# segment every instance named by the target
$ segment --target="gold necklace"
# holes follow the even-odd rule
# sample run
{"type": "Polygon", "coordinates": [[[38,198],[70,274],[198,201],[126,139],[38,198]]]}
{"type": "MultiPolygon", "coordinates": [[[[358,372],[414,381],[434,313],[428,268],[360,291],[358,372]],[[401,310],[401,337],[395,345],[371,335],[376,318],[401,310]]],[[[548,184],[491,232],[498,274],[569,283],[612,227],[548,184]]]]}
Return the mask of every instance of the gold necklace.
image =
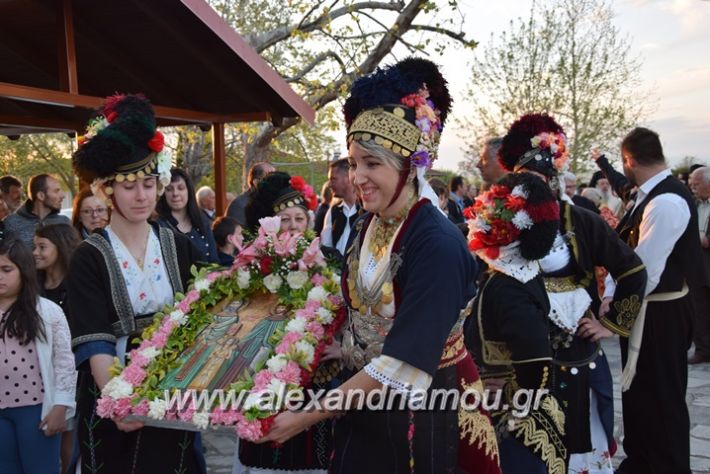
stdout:
{"type": "Polygon", "coordinates": [[[372,224],[374,227],[369,241],[368,248],[373,255],[378,260],[383,258],[395,233],[399,226],[406,217],[417,200],[417,195],[413,194],[409,199],[403,209],[398,212],[395,216],[388,218],[383,218],[378,215],[372,224]]]}

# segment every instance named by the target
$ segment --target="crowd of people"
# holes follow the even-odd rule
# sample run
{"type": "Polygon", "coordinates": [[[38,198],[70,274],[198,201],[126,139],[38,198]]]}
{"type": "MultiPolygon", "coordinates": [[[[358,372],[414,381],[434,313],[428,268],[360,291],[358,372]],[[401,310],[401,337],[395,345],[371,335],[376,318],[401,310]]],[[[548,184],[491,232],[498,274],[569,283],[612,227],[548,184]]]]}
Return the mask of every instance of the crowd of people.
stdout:
{"type": "Polygon", "coordinates": [[[349,157],[331,162],[319,204],[310,186],[265,162],[250,167],[247,190],[230,201],[224,216],[217,216],[215,192],[207,186],[196,189],[187,171],[170,166],[150,103],[143,96],[125,95],[109,97],[99,113],[101,127],[92,126],[72,158],[75,172],[87,186],[74,197],[70,220],[60,213],[64,196],[59,179],[45,173],[29,179],[26,202],[22,203],[22,183],[13,176],[0,177],[0,473],[205,473],[202,437],[199,432],[146,426],[138,420],[99,418],[95,408],[115,357],[124,363],[136,346],[135,338],[189,283],[191,266],[230,266],[264,217],[280,216],[281,231],[299,235],[312,228],[329,258],[341,263],[343,298],[348,309],[348,320],[320,362],[337,366],[337,376],[326,379],[324,400],[348,393],[368,394],[386,388],[405,399],[418,391],[431,394],[438,390],[501,393],[505,404],[490,410],[455,407],[421,410],[329,409],[280,413],[261,442],[238,442],[234,473],[300,472],[385,473],[403,472],[550,473],[646,473],[689,474],[689,417],[685,399],[688,364],[710,362],[710,167],[697,166],[682,180],[670,174],[657,133],[640,126],[626,134],[621,146],[622,174],[596,149],[590,156],[599,169],[585,187],[568,170],[564,129],[549,114],[527,114],[510,125],[505,136],[486,140],[477,165],[483,182],[480,191],[460,176],[427,179],[451,103],[445,80],[431,61],[410,58],[355,81],[344,106],[349,157]],[[612,374],[599,341],[617,336],[621,347],[624,460],[615,472],[611,460],[615,452],[612,374]],[[521,390],[540,391],[539,405],[520,417],[508,410],[521,390]],[[687,358],[693,340],[696,352],[687,358]]]}

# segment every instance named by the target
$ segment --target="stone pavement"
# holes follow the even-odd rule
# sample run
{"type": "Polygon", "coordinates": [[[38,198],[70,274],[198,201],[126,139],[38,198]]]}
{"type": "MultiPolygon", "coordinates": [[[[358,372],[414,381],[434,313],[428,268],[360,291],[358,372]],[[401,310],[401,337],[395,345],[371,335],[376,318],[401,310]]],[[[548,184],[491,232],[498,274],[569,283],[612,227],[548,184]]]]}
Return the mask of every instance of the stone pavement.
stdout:
{"type": "MultiPolygon", "coordinates": [[[[688,394],[687,401],[689,405],[691,425],[691,467],[694,474],[710,474],[710,364],[689,365],[688,394]]],[[[233,460],[235,445],[235,436],[230,432],[208,432],[204,437],[204,443],[207,450],[208,472],[214,474],[223,474],[230,473],[233,460]]],[[[615,438],[619,441],[623,434],[621,415],[621,394],[618,382],[621,370],[621,360],[617,340],[608,340],[603,344],[611,367],[615,382],[614,391],[615,415],[615,438]]],[[[619,442],[619,450],[614,459],[616,465],[623,457],[623,449],[619,442]]]]}

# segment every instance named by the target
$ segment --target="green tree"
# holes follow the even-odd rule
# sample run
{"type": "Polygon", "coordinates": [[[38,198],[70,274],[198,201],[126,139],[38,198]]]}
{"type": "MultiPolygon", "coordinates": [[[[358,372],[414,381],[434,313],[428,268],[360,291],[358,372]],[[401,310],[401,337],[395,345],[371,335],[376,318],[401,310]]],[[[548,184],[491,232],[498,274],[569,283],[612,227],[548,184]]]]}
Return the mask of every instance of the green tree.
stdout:
{"type": "Polygon", "coordinates": [[[76,189],[78,181],[73,173],[70,160],[74,145],[74,139],[63,133],[24,135],[15,140],[0,136],[0,175],[10,174],[18,177],[25,185],[31,176],[45,173],[57,176],[63,184],[63,187],[73,193],[76,189]]]}
{"type": "Polygon", "coordinates": [[[548,0],[533,4],[529,16],[511,21],[508,30],[491,39],[473,63],[467,98],[472,104],[470,117],[461,121],[470,159],[477,155],[479,145],[487,137],[503,134],[508,126],[519,116],[533,112],[548,112],[558,120],[567,133],[571,157],[571,168],[576,173],[590,168],[589,151],[594,146],[609,151],[615,150],[619,141],[654,105],[653,99],[641,93],[639,76],[641,61],[630,53],[630,40],[613,25],[613,13],[609,0],[548,0]]]}

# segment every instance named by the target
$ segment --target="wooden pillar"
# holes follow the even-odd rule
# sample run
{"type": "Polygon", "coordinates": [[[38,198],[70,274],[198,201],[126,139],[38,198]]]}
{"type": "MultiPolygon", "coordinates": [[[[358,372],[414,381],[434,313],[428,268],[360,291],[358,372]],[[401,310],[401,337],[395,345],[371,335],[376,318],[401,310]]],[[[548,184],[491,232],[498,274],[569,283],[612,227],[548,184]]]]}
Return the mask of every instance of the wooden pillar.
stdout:
{"type": "Polygon", "coordinates": [[[78,94],[78,79],[76,54],[74,33],[72,0],[57,0],[57,16],[58,36],[57,40],[58,54],[59,89],[64,92],[68,92],[72,94],[78,94]]]}
{"type": "Polygon", "coordinates": [[[216,215],[220,216],[225,214],[226,208],[226,175],[225,152],[224,123],[212,123],[212,143],[214,162],[214,181],[216,200],[216,215]]]}

